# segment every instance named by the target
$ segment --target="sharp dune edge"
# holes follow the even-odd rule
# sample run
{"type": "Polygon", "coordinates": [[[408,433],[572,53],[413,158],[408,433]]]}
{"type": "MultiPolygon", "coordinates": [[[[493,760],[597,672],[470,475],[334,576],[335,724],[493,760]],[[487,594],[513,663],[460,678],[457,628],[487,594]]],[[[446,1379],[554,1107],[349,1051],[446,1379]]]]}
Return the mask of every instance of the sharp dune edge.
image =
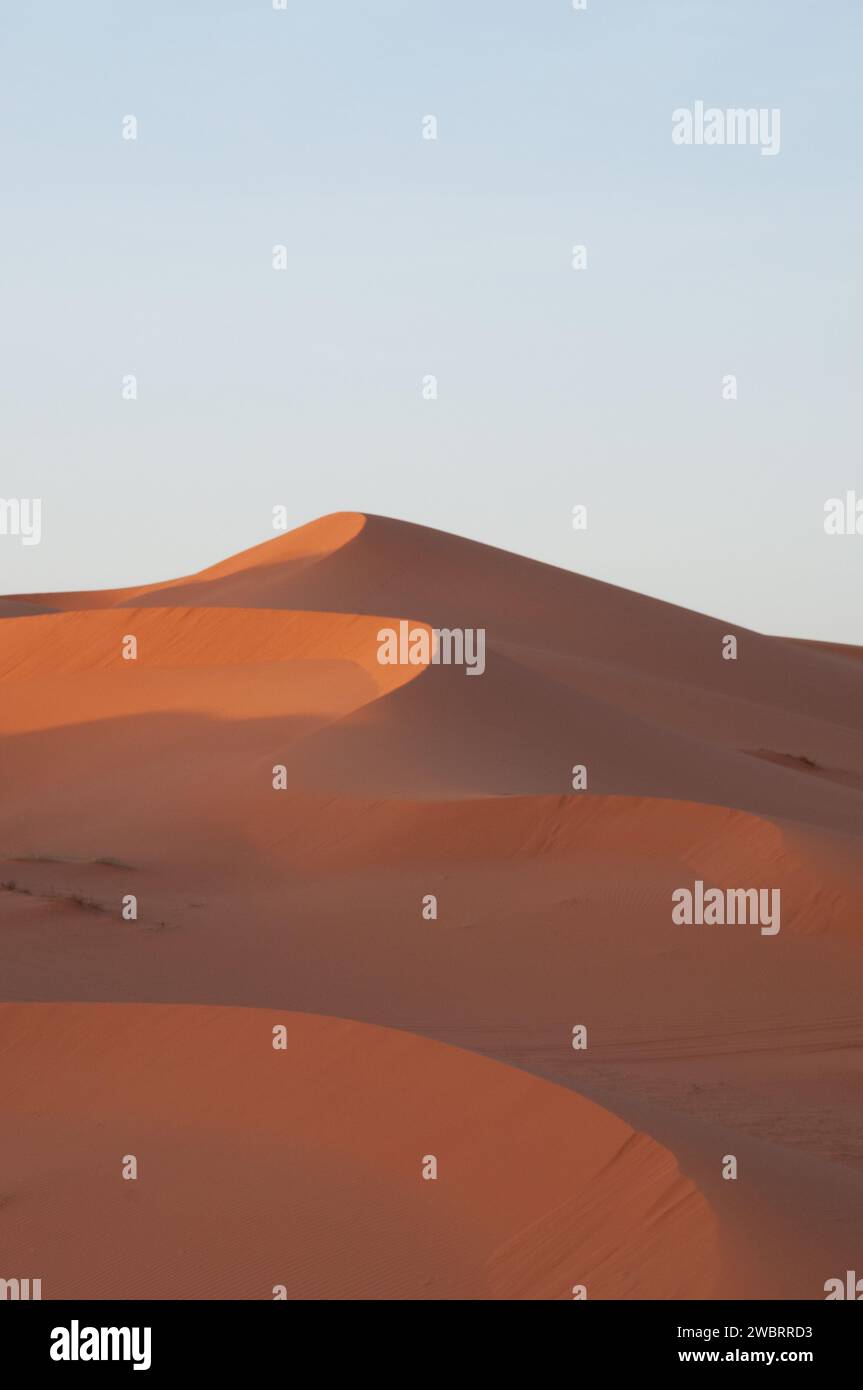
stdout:
{"type": "Polygon", "coordinates": [[[324,518],[185,579],[106,592],[10,596],[0,601],[0,1115],[6,1159],[0,1184],[0,1242],[42,1274],[45,1297],[269,1298],[276,1283],[298,1298],[569,1298],[578,1283],[594,1298],[822,1298],[824,1281],[859,1265],[863,1233],[863,1006],[863,668],[860,649],[768,637],[450,535],[380,517],[346,513],[324,518]],[[694,881],[782,889],[782,931],[672,925],[670,892],[694,881]],[[378,665],[376,632],[403,617],[417,625],[486,628],[486,672],[378,665]],[[121,1181],[120,1157],[140,1152],[143,1181],[121,1181]],[[421,1181],[421,1159],[433,1152],[441,1165],[437,1182],[421,1181]],[[139,921],[120,919],[122,894],[138,895],[139,921]],[[588,764],[589,791],[571,791],[573,764],[588,764]],[[725,632],[738,635],[739,661],[720,658],[725,632]],[[138,661],[119,659],[127,632],[139,637],[138,661]],[[741,1178],[721,1180],[723,1155],[736,1154],[741,1178]],[[439,920],[423,921],[420,902],[436,893],[439,920]],[[274,764],[288,767],[288,791],[272,790],[274,764]],[[585,1053],[569,1045],[577,1023],[590,1031],[585,1053]],[[288,1028],[286,1052],[270,1046],[275,1024],[288,1028]]]}

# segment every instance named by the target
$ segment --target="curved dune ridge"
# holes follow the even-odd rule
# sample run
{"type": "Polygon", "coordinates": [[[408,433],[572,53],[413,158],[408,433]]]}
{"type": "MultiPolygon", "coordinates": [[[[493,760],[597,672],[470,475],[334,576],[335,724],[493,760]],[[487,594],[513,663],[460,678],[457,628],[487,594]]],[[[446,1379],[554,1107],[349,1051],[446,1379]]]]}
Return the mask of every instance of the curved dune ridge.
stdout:
{"type": "Polygon", "coordinates": [[[0,1192],[0,1240],[19,1250],[28,1226],[44,1235],[45,1267],[72,1296],[265,1297],[282,1281],[292,1297],[563,1298],[581,1281],[592,1297],[821,1297],[824,1281],[856,1266],[863,1235],[863,1127],[858,1104],[863,1035],[858,986],[863,946],[863,672],[859,649],[775,639],[453,536],[381,517],[339,512],[185,578],[116,591],[15,596],[0,601],[0,961],[2,1113],[17,1146],[12,1195],[0,1192]],[[781,891],[781,930],[768,937],[756,925],[682,926],[671,922],[671,891],[696,882],[781,891]],[[403,619],[412,626],[485,628],[486,671],[380,664],[377,634],[403,619]],[[77,1206],[104,1213],[82,1259],[55,1232],[77,1206]],[[146,1181],[125,1184],[117,1175],[136,1123],[146,1181]],[[285,1054],[259,1049],[277,1010],[295,1041],[285,1054]],[[440,1179],[422,1182],[418,1156],[437,1153],[440,1179]],[[725,634],[738,636],[738,661],[721,659],[725,634]],[[741,1165],[736,1183],[720,1176],[726,1154],[741,1165]],[[572,790],[575,765],[587,767],[588,790],[572,790]],[[572,1049],[572,1028],[587,1027],[588,1049],[572,1049]],[[127,894],[138,899],[134,921],[120,913],[127,894]],[[131,633],[138,659],[121,656],[131,633]]]}
{"type": "Polygon", "coordinates": [[[131,1007],[73,1005],[0,1006],[1,1100],[12,1130],[4,1164],[4,1259],[41,1270],[45,1297],[268,1297],[282,1283],[289,1297],[486,1298],[500,1296],[571,1298],[573,1282],[589,1282],[594,1297],[665,1296],[711,1292],[717,1225],[709,1206],[666,1150],[589,1101],[512,1068],[403,1033],[336,1019],[271,1011],[158,1006],[131,1007]],[[141,1163],[136,1182],[121,1178],[129,1154],[141,1163]],[[429,1156],[440,1163],[436,1181],[422,1178],[429,1156]],[[273,1048],[273,1028],[286,1029],[285,1050],[273,1048]]]}

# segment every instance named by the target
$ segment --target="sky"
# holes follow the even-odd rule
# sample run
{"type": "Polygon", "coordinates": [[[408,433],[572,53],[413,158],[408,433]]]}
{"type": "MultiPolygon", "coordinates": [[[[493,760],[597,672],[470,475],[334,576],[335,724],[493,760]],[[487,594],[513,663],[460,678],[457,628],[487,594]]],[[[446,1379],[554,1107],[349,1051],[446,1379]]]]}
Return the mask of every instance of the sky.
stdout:
{"type": "Polygon", "coordinates": [[[863,488],[860,454],[861,372],[859,56],[863,46],[860,0],[591,0],[578,12],[569,0],[292,0],[276,11],[271,0],[46,0],[3,9],[0,415],[3,439],[0,498],[42,498],[42,543],[0,534],[0,592],[142,584],[190,573],[272,536],[272,507],[285,506],[293,526],[335,510],[371,511],[439,527],[767,632],[863,644],[863,535],[825,535],[824,502],[863,488]],[[780,110],[780,152],[768,158],[755,146],[673,144],[672,111],[704,105],[780,110]],[[587,529],[573,530],[573,506],[587,507],[587,529]],[[572,269],[572,246],[586,247],[587,268],[572,269]],[[437,140],[422,139],[426,116],[437,119],[437,140]],[[722,399],[726,376],[736,376],[737,399],[722,399]],[[285,270],[273,269],[273,246],[285,246],[285,270]],[[423,399],[425,377],[437,378],[437,399],[423,399]],[[138,398],[123,399],[123,378],[132,375],[138,398]],[[137,119],[137,139],[122,138],[128,115],[137,119]]]}

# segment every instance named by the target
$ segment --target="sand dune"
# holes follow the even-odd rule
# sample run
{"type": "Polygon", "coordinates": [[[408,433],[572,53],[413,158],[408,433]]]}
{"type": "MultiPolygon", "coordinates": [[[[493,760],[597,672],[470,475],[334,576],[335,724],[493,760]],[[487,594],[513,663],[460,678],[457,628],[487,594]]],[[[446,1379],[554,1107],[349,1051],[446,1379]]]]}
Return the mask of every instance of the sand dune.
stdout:
{"type": "MultiPolygon", "coordinates": [[[[309,739],[292,763],[293,784],[303,789],[400,797],[563,793],[570,790],[573,765],[587,763],[590,791],[709,802],[854,832],[863,824],[863,708],[860,667],[816,646],[769,638],[620,589],[437,532],[382,518],[337,513],[185,580],[100,594],[27,596],[27,602],[76,609],[123,605],[129,629],[142,628],[142,654],[135,674],[166,663],[163,650],[185,666],[197,606],[217,664],[237,663],[257,682],[268,651],[280,660],[308,661],[301,634],[329,630],[325,613],[366,614],[367,626],[356,620],[345,647],[387,700],[352,702],[309,739]],[[430,667],[419,681],[385,679],[395,668],[378,665],[376,635],[386,613],[435,626],[484,627],[490,647],[482,679],[466,679],[461,668],[430,667]],[[722,636],[730,631],[740,642],[738,661],[722,660],[722,636]],[[308,610],[302,619],[261,609],[308,610]],[[152,652],[143,637],[164,628],[152,652]],[[147,606],[159,606],[148,623],[147,606]]],[[[85,638],[79,612],[41,618],[42,629],[12,621],[5,673],[40,660],[48,640],[62,653],[76,650],[74,670],[121,664],[109,614],[90,617],[85,638]],[[99,632],[108,649],[93,650],[99,632]]],[[[253,687],[246,700],[235,690],[213,712],[247,720],[281,714],[277,700],[253,687]]],[[[116,715],[167,708],[151,690],[130,706],[127,687],[104,697],[116,715]]],[[[41,675],[27,728],[52,719],[48,683],[41,675]]],[[[79,703],[106,717],[91,684],[79,703]]],[[[76,694],[66,685],[55,692],[58,707],[76,694]]],[[[286,690],[284,714],[294,713],[286,690]]]]}
{"type": "Polygon", "coordinates": [[[282,1284],[290,1297],[476,1298],[502,1296],[571,1298],[573,1283],[586,1284],[589,1297],[668,1296],[712,1291],[717,1222],[709,1206],[665,1150],[592,1103],[514,1069],[404,1034],[329,1018],[261,1010],[57,1005],[0,1007],[0,1048],[4,1057],[0,1103],[13,1131],[4,1147],[4,1260],[41,1271],[45,1297],[268,1297],[282,1284]],[[273,1027],[286,1028],[286,1049],[273,1050],[273,1027]],[[139,1163],[135,1180],[121,1177],[128,1154],[139,1163]],[[428,1156],[437,1159],[437,1177],[421,1176],[428,1156]]]}
{"type": "Polygon", "coordinates": [[[263,1297],[289,1228],[298,1232],[286,1282],[299,1297],[567,1297],[574,1265],[590,1269],[591,1297],[819,1297],[825,1279],[854,1266],[863,1236],[863,1131],[858,1102],[863,1021],[858,988],[863,947],[863,672],[858,649],[770,638],[455,537],[379,517],[337,513],[183,580],[99,593],[27,595],[0,601],[0,998],[17,1002],[0,1013],[25,1090],[3,1096],[19,1161],[45,1177],[26,1209],[0,1203],[0,1237],[16,1239],[43,1208],[55,1223],[68,1204],[108,1201],[83,1092],[81,1125],[58,1104],[43,1042],[47,1002],[71,1090],[85,1058],[116,1146],[125,1143],[119,1041],[152,1059],[131,1090],[164,1179],[158,1196],[111,1196],[105,1228],[138,1252],[140,1275],[122,1274],[105,1243],[80,1262],[50,1250],[60,1287],[100,1296],[117,1277],[129,1295],[263,1297]],[[474,1170],[428,1221],[427,1184],[395,1181],[406,1090],[424,1095],[450,1145],[479,1112],[463,1155],[500,1153],[498,1187],[474,1170]],[[316,1036],[338,1103],[329,1119],[316,1105],[323,1074],[311,1066],[291,1098],[307,1128],[295,1132],[249,1050],[270,1010],[294,1010],[289,1026],[316,1036]],[[483,626],[488,633],[487,671],[379,665],[376,633],[401,618],[434,626],[483,626]],[[670,892],[697,879],[727,887],[773,886],[782,892],[782,928],[677,926],[670,919],[670,892]],[[342,1125],[367,1063],[379,1058],[372,1109],[391,1148],[342,1125]],[[171,1036],[183,1039],[173,1090],[157,1102],[148,1078],[168,1074],[171,1036]],[[217,1155],[199,1194],[194,1179],[195,1136],[217,1155]],[[572,1136],[586,1127],[605,1158],[592,1169],[572,1136]],[[164,1254],[175,1226],[198,1252],[193,1260],[164,1254]],[[48,1175],[57,1145],[72,1155],[52,1197],[48,1175]],[[262,1181],[252,1197],[238,1175],[250,1157],[262,1181]],[[222,1081],[236,1099],[222,1123],[216,1114],[222,1081]],[[738,1183],[720,1177],[726,1153],[740,1158],[738,1183]],[[738,635],[739,660],[721,659],[723,634],[738,635]],[[307,1148],[325,1135],[330,1149],[317,1170],[307,1148]],[[587,765],[588,790],[572,791],[572,766],[587,765]],[[588,1051],[572,1051],[572,1027],[588,1027],[588,1051]],[[138,637],[138,661],[121,659],[125,634],[138,637]],[[120,902],[138,896],[138,921],[122,920],[120,902]],[[288,790],[273,790],[274,765],[288,768],[288,790]],[[206,1202],[223,1210],[215,1232],[205,1222],[206,1202]],[[437,919],[422,917],[425,895],[437,896],[437,919]],[[292,1174],[285,1196],[276,1149],[292,1174]]]}

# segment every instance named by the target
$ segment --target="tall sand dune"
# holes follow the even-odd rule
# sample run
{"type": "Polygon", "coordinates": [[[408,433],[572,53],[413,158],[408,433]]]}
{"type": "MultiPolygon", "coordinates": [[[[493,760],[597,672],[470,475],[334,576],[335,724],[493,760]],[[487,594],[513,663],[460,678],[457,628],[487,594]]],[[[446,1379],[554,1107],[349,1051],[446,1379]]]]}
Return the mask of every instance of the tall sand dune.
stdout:
{"type": "Polygon", "coordinates": [[[863,1126],[859,1106],[863,1028],[863,665],[858,648],[772,638],[435,530],[346,512],[323,518],[190,577],[117,591],[14,596],[0,603],[0,1030],[8,1041],[0,1113],[13,1149],[13,1195],[0,1202],[0,1239],[18,1251],[32,1222],[58,1287],[75,1295],[269,1297],[279,1260],[292,1296],[562,1298],[587,1268],[592,1297],[822,1297],[824,1281],[854,1267],[863,1241],[863,1126]],[[378,633],[404,619],[412,626],[485,629],[486,671],[379,664],[378,633]],[[675,925],[670,894],[699,880],[723,888],[771,888],[781,892],[781,927],[675,925]],[[463,1164],[457,1185],[420,1182],[416,1150],[436,1152],[412,1109],[416,1102],[463,1164]],[[136,1113],[160,1186],[122,1184],[116,1154],[136,1113]],[[258,1048],[275,1010],[304,1044],[302,1078],[258,1048]],[[103,1202],[104,1225],[76,1261],[74,1240],[49,1239],[64,1213],[103,1202]],[[209,1176],[196,1180],[195,1144],[213,1154],[209,1176]],[[137,1273],[119,1267],[125,1240],[138,1252],[137,1273]],[[727,1154],[740,1161],[737,1181],[721,1177],[727,1154]],[[737,661],[722,659],[727,634],[738,638],[737,661]],[[587,768],[587,789],[572,789],[575,766],[587,768]],[[587,1049],[572,1048],[575,1026],[587,1028],[587,1049]],[[138,640],[137,660],[122,659],[127,636],[138,640]]]}

